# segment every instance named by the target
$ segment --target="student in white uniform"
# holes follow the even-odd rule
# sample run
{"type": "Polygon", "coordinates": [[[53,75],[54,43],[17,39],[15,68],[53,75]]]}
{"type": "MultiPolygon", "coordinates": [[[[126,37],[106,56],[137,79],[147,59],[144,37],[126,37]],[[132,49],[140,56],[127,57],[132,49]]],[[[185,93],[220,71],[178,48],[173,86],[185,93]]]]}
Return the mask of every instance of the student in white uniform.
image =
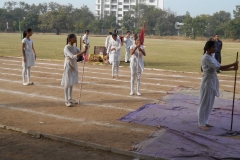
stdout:
{"type": "Polygon", "coordinates": [[[208,123],[208,119],[211,112],[213,108],[215,97],[215,96],[219,97],[219,81],[216,72],[219,70],[223,71],[236,70],[238,69],[238,62],[236,62],[232,64],[221,66],[221,64],[211,55],[215,53],[215,42],[213,41],[208,41],[206,44],[206,53],[203,55],[202,60],[202,64],[203,76],[200,89],[200,100],[197,112],[198,116],[198,122],[199,128],[204,129],[202,130],[207,130],[211,129],[208,127],[214,127],[208,123]]]}
{"type": "Polygon", "coordinates": [[[72,103],[73,104],[77,104],[77,102],[73,99],[72,98],[72,94],[73,84],[78,84],[78,73],[77,58],[85,53],[87,49],[86,46],[84,51],[79,50],[75,45],[74,47],[74,43],[76,43],[76,36],[73,34],[69,34],[67,38],[67,44],[64,48],[64,54],[65,58],[64,65],[64,70],[61,85],[64,86],[65,104],[66,106],[70,107],[72,103]]]}
{"type": "Polygon", "coordinates": [[[105,43],[105,48],[108,49],[109,44],[112,37],[112,32],[109,32],[109,34],[106,38],[105,43]]]}
{"type": "Polygon", "coordinates": [[[84,59],[86,63],[88,61],[88,57],[90,45],[90,41],[88,37],[90,31],[89,30],[85,30],[85,33],[83,37],[82,38],[83,46],[88,48],[87,49],[85,56],[84,54],[84,59]]]}
{"type": "Polygon", "coordinates": [[[131,90],[130,95],[134,95],[134,86],[135,78],[137,78],[136,93],[139,96],[141,96],[140,89],[140,83],[141,73],[143,72],[144,68],[144,63],[143,56],[147,56],[146,55],[145,51],[143,47],[141,47],[140,42],[138,38],[139,37],[135,37],[135,44],[131,45],[130,48],[130,52],[132,56],[131,56],[130,60],[131,78],[130,84],[131,86],[131,90]]]}
{"type": "Polygon", "coordinates": [[[30,72],[31,66],[35,66],[36,54],[33,44],[33,40],[29,38],[33,35],[32,29],[28,28],[30,29],[26,29],[28,30],[23,32],[22,49],[23,60],[22,63],[23,70],[22,71],[23,85],[27,86],[28,85],[33,85],[34,83],[30,81],[30,72]],[[26,73],[28,79],[26,83],[26,80],[26,73]]]}
{"type": "Polygon", "coordinates": [[[129,63],[130,59],[130,47],[132,44],[131,38],[130,35],[131,34],[130,31],[127,31],[127,35],[124,37],[125,49],[125,53],[126,51],[125,56],[125,62],[128,63],[129,63]]]}
{"type": "Polygon", "coordinates": [[[118,39],[116,34],[112,34],[112,40],[111,40],[108,48],[107,53],[109,56],[109,61],[112,65],[112,78],[118,78],[119,68],[121,56],[121,43],[120,39],[118,39]],[[115,74],[115,69],[116,71],[116,77],[115,74]]]}

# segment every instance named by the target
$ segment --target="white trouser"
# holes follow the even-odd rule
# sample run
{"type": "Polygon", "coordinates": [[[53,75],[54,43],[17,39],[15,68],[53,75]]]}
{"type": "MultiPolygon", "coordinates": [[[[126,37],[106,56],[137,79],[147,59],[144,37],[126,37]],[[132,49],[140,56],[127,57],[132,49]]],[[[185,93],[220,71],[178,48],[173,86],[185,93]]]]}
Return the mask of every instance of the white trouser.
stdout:
{"type": "Polygon", "coordinates": [[[66,102],[68,102],[71,98],[72,100],[72,92],[73,86],[69,86],[71,87],[64,87],[65,103],[66,102]]]}
{"type": "Polygon", "coordinates": [[[119,68],[120,62],[121,61],[112,61],[112,76],[114,76],[114,73],[116,69],[116,76],[118,77],[119,68]]]}
{"type": "Polygon", "coordinates": [[[32,67],[28,66],[30,67],[23,67],[22,73],[23,83],[26,83],[26,76],[25,76],[27,73],[28,81],[27,81],[29,84],[30,80],[30,68],[32,67]]]}
{"type": "Polygon", "coordinates": [[[130,48],[125,48],[126,53],[125,54],[125,62],[129,61],[130,57],[130,48]]]}
{"type": "Polygon", "coordinates": [[[131,59],[130,65],[131,73],[131,83],[130,81],[131,89],[132,94],[134,91],[134,85],[135,77],[137,77],[137,81],[136,92],[139,92],[140,88],[140,82],[141,74],[141,70],[140,66],[137,61],[137,59],[131,59]]]}
{"type": "Polygon", "coordinates": [[[208,88],[204,88],[206,89],[201,89],[200,92],[200,100],[197,112],[198,116],[198,125],[201,126],[206,126],[207,123],[208,125],[208,119],[211,112],[212,111],[215,99],[215,93],[212,89],[208,88]]]}

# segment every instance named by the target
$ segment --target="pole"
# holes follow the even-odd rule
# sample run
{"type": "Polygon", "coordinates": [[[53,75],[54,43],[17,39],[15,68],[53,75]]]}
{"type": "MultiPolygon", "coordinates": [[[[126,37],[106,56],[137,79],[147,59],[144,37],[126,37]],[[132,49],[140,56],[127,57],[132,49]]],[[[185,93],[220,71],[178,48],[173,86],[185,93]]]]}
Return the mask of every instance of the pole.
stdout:
{"type": "Polygon", "coordinates": [[[80,45],[79,44],[80,47],[80,51],[82,48],[82,37],[80,35],[80,43],[79,41],[80,45]]]}
{"type": "Polygon", "coordinates": [[[84,72],[85,63],[85,59],[83,59],[83,63],[82,74],[80,85],[80,90],[79,94],[78,105],[80,105],[81,93],[82,89],[82,85],[84,72]]]}
{"type": "MultiPolygon", "coordinates": [[[[232,131],[233,121],[234,105],[235,101],[235,95],[236,85],[237,71],[236,69],[235,71],[235,76],[234,87],[233,100],[232,110],[231,121],[231,127],[230,131],[232,131]]],[[[238,60],[238,53],[237,51],[236,60],[237,62],[238,60]]]]}
{"type": "Polygon", "coordinates": [[[19,25],[20,37],[22,41],[22,33],[21,29],[20,20],[19,21],[19,25]]]}

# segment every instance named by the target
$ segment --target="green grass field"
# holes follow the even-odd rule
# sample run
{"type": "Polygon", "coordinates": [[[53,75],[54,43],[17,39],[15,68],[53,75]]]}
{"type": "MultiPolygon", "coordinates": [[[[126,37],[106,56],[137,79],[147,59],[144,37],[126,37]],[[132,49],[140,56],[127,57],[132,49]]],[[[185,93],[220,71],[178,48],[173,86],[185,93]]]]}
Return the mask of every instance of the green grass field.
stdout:
{"type": "MultiPolygon", "coordinates": [[[[145,44],[146,48],[145,48],[147,56],[145,58],[145,62],[148,64],[145,67],[162,69],[179,71],[192,72],[200,72],[200,64],[203,51],[205,41],[186,40],[154,39],[151,39],[145,38],[145,44]]],[[[37,58],[46,59],[63,60],[63,49],[66,43],[67,34],[61,35],[45,34],[40,33],[34,34],[31,38],[34,40],[34,46],[37,54],[37,58]]],[[[19,33],[0,33],[1,40],[0,43],[0,56],[12,56],[17,57],[21,56],[21,41],[19,33]]],[[[240,51],[239,43],[231,42],[223,42],[222,59],[222,65],[234,62],[236,58],[236,52],[240,51]]],[[[89,37],[91,45],[90,49],[90,53],[93,53],[94,46],[104,46],[105,41],[105,37],[95,37],[91,34],[89,37]]],[[[124,60],[125,50],[122,46],[122,61],[124,60]]],[[[120,64],[124,66],[128,66],[130,64],[122,63],[120,64]]],[[[233,72],[227,72],[223,73],[233,75],[233,72]]],[[[78,37],[78,48],[79,46],[79,36],[78,37]]]]}

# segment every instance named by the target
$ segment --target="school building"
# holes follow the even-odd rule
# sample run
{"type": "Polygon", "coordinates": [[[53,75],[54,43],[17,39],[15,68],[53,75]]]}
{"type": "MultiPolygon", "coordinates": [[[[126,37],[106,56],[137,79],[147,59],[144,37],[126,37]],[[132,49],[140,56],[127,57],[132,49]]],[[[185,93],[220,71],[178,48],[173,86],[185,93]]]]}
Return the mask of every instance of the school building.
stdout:
{"type": "Polygon", "coordinates": [[[132,8],[138,4],[142,3],[143,4],[156,6],[154,7],[158,8],[163,9],[164,4],[164,0],[96,0],[95,9],[95,16],[99,18],[100,19],[104,17],[104,15],[116,15],[117,19],[117,24],[123,18],[124,14],[125,14],[132,8]]]}

